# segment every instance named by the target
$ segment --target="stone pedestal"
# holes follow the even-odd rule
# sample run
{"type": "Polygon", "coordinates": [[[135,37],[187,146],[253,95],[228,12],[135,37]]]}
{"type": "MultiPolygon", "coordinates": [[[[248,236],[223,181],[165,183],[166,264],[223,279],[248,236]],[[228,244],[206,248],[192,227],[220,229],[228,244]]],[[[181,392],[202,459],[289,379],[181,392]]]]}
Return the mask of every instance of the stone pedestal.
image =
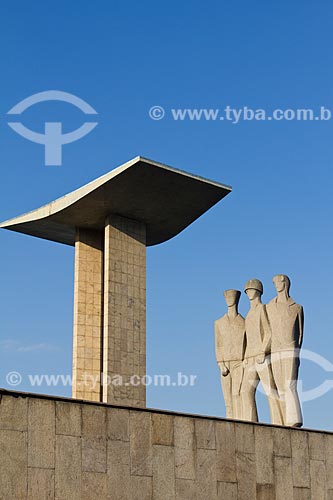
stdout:
{"type": "Polygon", "coordinates": [[[333,433],[288,428],[153,410],[111,406],[100,403],[83,402],[55,397],[11,392],[0,390],[0,491],[0,498],[8,500],[94,500],[202,500],[331,500],[333,496],[333,433]]]}

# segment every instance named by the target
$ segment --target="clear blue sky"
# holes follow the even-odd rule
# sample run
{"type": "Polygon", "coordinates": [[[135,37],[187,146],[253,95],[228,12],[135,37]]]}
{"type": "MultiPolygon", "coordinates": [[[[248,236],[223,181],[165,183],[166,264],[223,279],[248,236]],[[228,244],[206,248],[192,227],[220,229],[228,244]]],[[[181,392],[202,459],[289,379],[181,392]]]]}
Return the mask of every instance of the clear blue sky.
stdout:
{"type": "MultiPolygon", "coordinates": [[[[148,250],[147,344],[149,373],[197,373],[198,383],[192,388],[148,388],[148,406],[182,411],[224,416],[224,406],[214,354],[213,321],[226,311],[221,291],[227,288],[242,288],[247,278],[258,277],[265,283],[264,301],[274,297],[273,274],[286,273],[292,278],[292,297],[304,306],[306,322],[304,348],[316,352],[333,363],[333,348],[331,311],[333,302],[332,239],[333,122],[244,122],[240,123],[173,121],[169,112],[164,120],[154,121],[147,116],[150,106],[159,105],[165,108],[222,108],[226,106],[261,108],[333,107],[332,28],[333,3],[310,0],[273,2],[172,0],[165,2],[148,1],[50,2],[3,2],[0,8],[0,60],[1,80],[0,129],[0,221],[36,208],[82,185],[138,154],[233,186],[233,193],[172,241],[148,250]],[[6,112],[28,95],[51,89],[68,91],[88,101],[98,112],[99,125],[88,137],[65,147],[62,167],[45,167],[43,147],[23,139],[8,128],[6,112]]],[[[73,248],[5,231],[0,231],[0,386],[9,387],[4,378],[8,371],[21,371],[24,380],[19,390],[70,395],[70,388],[31,388],[25,376],[37,373],[71,373],[73,282],[73,248]]],[[[27,110],[21,120],[27,127],[42,131],[45,121],[62,121],[66,132],[83,124],[83,113],[64,103],[44,103],[27,110]]],[[[303,404],[306,427],[333,429],[332,408],[333,390],[320,398],[303,404]]],[[[300,375],[305,392],[333,376],[314,363],[303,360],[300,375]]],[[[261,420],[268,421],[267,404],[262,396],[258,396],[261,420]]],[[[247,297],[241,296],[241,312],[247,313],[247,297]]]]}

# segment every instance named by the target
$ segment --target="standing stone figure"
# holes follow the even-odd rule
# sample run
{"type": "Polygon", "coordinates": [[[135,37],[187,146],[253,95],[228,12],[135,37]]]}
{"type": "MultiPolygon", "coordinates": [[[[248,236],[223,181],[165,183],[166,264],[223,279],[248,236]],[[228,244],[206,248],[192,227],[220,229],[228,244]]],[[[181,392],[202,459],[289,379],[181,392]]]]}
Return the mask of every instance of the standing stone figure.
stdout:
{"type": "Polygon", "coordinates": [[[222,317],[215,321],[215,341],[216,357],[221,374],[221,383],[225,402],[227,418],[242,419],[242,405],[240,393],[243,376],[243,363],[245,347],[245,320],[238,312],[238,305],[241,293],[239,290],[225,290],[224,297],[229,311],[222,317]]]}
{"type": "Polygon", "coordinates": [[[250,301],[250,310],[246,317],[245,323],[246,331],[246,348],[244,364],[245,369],[242,387],[243,413],[243,418],[250,421],[257,422],[258,418],[255,396],[257,387],[261,380],[264,390],[267,396],[269,404],[271,420],[272,424],[282,424],[282,414],[274,381],[270,363],[271,331],[268,319],[265,305],[261,303],[261,297],[263,293],[263,284],[257,279],[251,279],[246,284],[244,290],[250,301]]]}
{"type": "Polygon", "coordinates": [[[273,281],[278,295],[267,305],[267,311],[272,331],[272,366],[273,374],[281,402],[282,406],[284,425],[296,427],[301,427],[303,423],[302,418],[302,414],[297,389],[297,383],[299,367],[299,355],[302,344],[303,336],[304,318],[302,306],[297,304],[289,295],[290,283],[290,279],[285,275],[280,274],[273,277],[273,281]]]}

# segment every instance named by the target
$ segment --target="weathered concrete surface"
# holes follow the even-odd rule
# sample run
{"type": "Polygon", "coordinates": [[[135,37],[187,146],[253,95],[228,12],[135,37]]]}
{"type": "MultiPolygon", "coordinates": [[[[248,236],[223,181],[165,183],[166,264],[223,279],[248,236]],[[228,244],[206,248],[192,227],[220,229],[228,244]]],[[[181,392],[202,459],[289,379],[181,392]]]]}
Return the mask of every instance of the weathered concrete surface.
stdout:
{"type": "Polygon", "coordinates": [[[7,500],[269,500],[333,500],[333,433],[288,428],[167,412],[134,407],[117,407],[105,404],[0,390],[0,500],[7,500]]]}

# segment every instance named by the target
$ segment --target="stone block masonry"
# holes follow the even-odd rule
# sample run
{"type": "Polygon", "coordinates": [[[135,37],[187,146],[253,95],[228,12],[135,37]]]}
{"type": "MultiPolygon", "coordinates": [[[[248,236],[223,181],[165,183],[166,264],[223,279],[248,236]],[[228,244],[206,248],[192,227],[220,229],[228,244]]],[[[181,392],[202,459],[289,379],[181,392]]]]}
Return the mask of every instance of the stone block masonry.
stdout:
{"type": "Polygon", "coordinates": [[[249,423],[199,416],[195,416],[142,408],[119,406],[54,397],[12,392],[2,390],[0,408],[0,500],[249,500],[333,500],[333,433],[249,423]]]}

